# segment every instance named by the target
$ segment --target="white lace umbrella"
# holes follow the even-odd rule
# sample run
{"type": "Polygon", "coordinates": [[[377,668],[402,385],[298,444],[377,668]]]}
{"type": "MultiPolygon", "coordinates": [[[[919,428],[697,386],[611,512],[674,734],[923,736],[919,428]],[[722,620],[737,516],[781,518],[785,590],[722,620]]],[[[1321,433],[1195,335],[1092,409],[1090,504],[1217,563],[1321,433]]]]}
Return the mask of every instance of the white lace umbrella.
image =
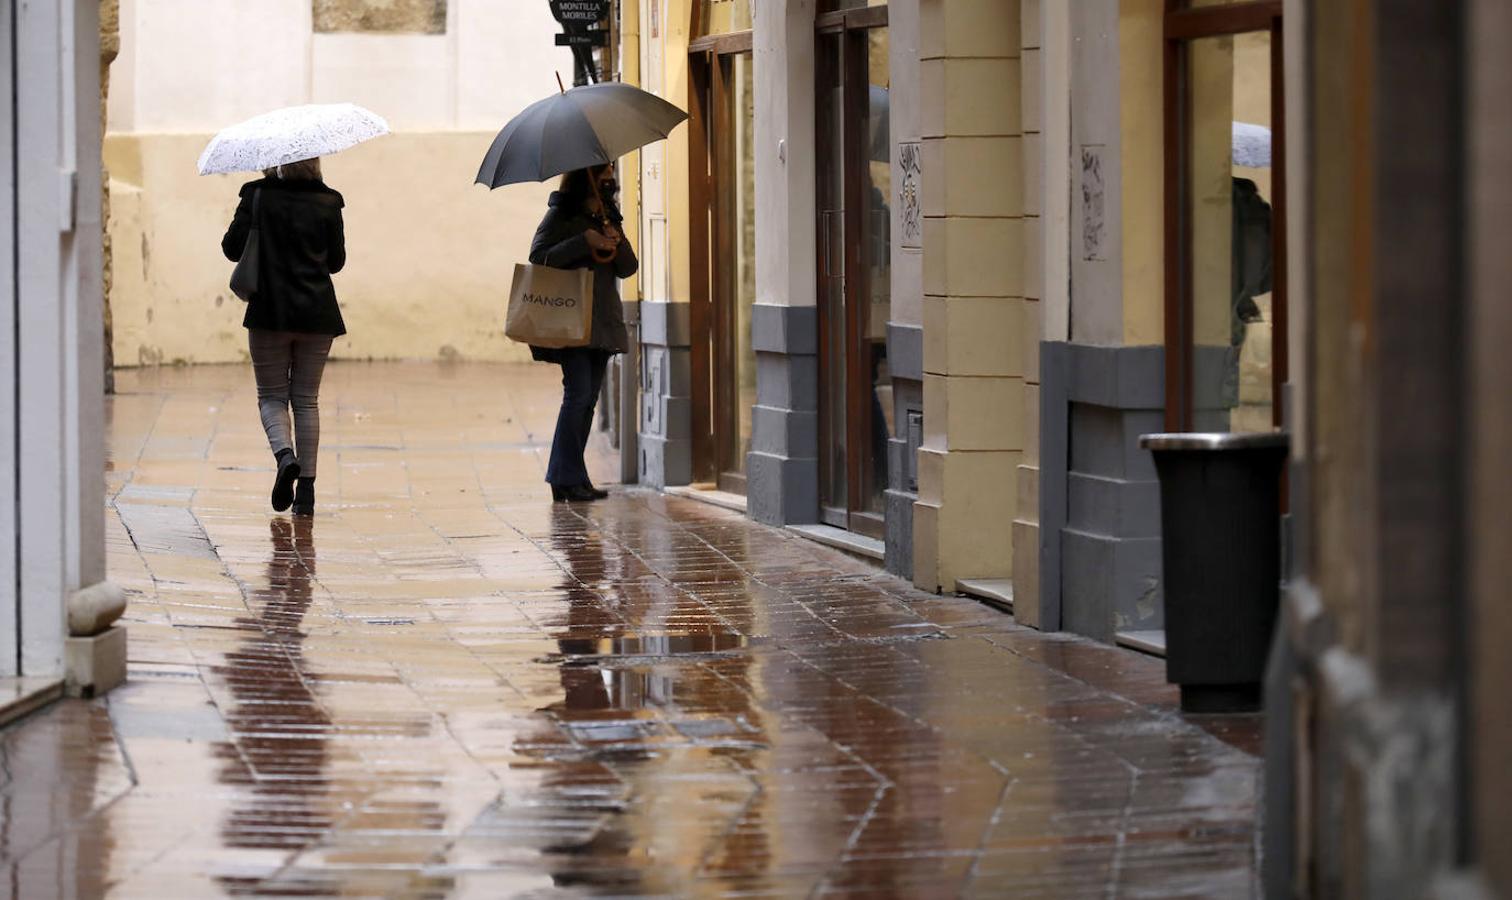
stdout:
{"type": "Polygon", "coordinates": [[[256,172],[275,166],[335,153],[391,132],[387,122],[377,114],[351,103],[336,103],[288,107],[260,115],[224,129],[211,140],[199,159],[198,170],[201,175],[240,172],[256,172]]]}
{"type": "Polygon", "coordinates": [[[1253,168],[1269,167],[1272,163],[1272,130],[1262,125],[1234,121],[1232,125],[1232,158],[1235,165],[1253,168]]]}

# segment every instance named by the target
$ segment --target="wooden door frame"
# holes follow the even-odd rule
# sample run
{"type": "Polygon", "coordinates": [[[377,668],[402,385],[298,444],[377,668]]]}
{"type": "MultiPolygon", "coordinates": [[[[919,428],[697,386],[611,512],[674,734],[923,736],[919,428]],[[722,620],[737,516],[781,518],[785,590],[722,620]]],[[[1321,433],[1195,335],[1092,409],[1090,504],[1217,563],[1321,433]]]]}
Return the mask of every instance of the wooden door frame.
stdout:
{"type": "MultiPolygon", "coordinates": [[[[864,456],[871,447],[870,367],[865,338],[866,317],[870,310],[869,297],[862,295],[870,283],[863,255],[867,195],[863,176],[868,164],[868,135],[864,134],[870,91],[853,89],[853,85],[869,85],[867,42],[871,29],[888,26],[888,9],[884,6],[823,13],[816,18],[816,46],[820,36],[839,36],[843,113],[841,144],[844,172],[841,190],[844,206],[844,322],[834,323],[823,307],[825,272],[821,258],[818,277],[820,398],[820,454],[825,457],[829,448],[828,417],[822,413],[834,361],[828,359],[831,331],[839,323],[844,329],[846,472],[845,528],[877,539],[885,535],[885,515],[865,510],[864,456]]],[[[821,495],[821,516],[827,511],[821,495]]],[[[825,127],[816,117],[816,129],[825,127]]]]}
{"type": "MultiPolygon", "coordinates": [[[[828,352],[836,323],[831,320],[827,304],[830,258],[834,254],[829,242],[829,229],[821,211],[816,208],[816,285],[818,390],[817,394],[819,457],[820,464],[817,483],[819,490],[818,503],[820,522],[840,527],[848,527],[849,493],[843,507],[828,506],[826,492],[830,481],[829,464],[832,441],[829,417],[826,412],[833,365],[828,352]]],[[[815,36],[815,92],[820,89],[819,78],[831,65],[841,70],[837,78],[844,79],[845,33],[842,19],[839,25],[819,23],[815,36]],[[840,41],[840,59],[831,62],[821,58],[824,51],[820,46],[823,40],[836,38],[840,41]]],[[[815,98],[815,132],[816,198],[824,195],[819,188],[818,179],[826,177],[829,156],[819,159],[819,139],[830,124],[821,120],[820,105],[815,98]]],[[[845,126],[842,121],[841,135],[831,137],[831,142],[838,137],[843,149],[845,126]]],[[[847,202],[843,182],[840,189],[843,204],[847,202]]],[[[849,229],[847,214],[842,219],[842,228],[849,229]]],[[[848,306],[849,286],[842,291],[848,306]]],[[[848,229],[842,243],[848,243],[848,229]]],[[[850,265],[848,256],[841,265],[850,265]]]]}
{"type": "Polygon", "coordinates": [[[710,342],[712,325],[710,286],[710,210],[712,185],[710,171],[708,102],[711,98],[711,56],[706,50],[689,54],[689,123],[688,134],[689,148],[690,336],[692,477],[695,482],[711,481],[713,449],[710,342]]]}
{"type": "Polygon", "coordinates": [[[1287,204],[1283,0],[1263,0],[1189,9],[1183,0],[1168,0],[1164,20],[1163,86],[1165,279],[1165,423],[1168,431],[1188,431],[1195,424],[1194,355],[1194,301],[1191,280],[1192,242],[1189,187],[1191,120],[1186,47],[1201,38],[1269,31],[1271,39],[1272,279],[1272,423],[1278,427],[1284,423],[1283,387],[1289,378],[1286,236],[1287,204]]]}
{"type": "Polygon", "coordinates": [[[717,139],[730,133],[732,114],[725,96],[724,59],[752,52],[753,34],[747,31],[696,38],[689,46],[689,108],[690,311],[693,481],[716,484],[723,489],[744,493],[744,476],[722,471],[726,448],[722,445],[738,418],[738,397],[724,397],[715,373],[732,371],[734,362],[732,301],[722,282],[715,284],[713,259],[728,260],[733,252],[733,238],[722,225],[730,192],[721,190],[721,180],[733,177],[726,166],[719,165],[717,139]]]}

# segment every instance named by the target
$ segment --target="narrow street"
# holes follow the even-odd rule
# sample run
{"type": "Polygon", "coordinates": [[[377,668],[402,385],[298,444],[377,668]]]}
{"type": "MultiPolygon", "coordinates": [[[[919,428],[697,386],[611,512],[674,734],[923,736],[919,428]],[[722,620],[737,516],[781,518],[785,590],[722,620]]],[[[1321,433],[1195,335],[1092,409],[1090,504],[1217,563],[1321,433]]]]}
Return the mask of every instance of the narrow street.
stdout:
{"type": "MultiPolygon", "coordinates": [[[[0,896],[145,898],[237,896],[448,897],[568,896],[1249,897],[1255,893],[1258,720],[1182,717],[1157,658],[1016,625],[1010,616],[965,598],[929,596],[863,562],[712,506],[631,488],[593,505],[552,504],[541,479],[559,392],[554,369],[539,365],[342,364],[327,370],[318,515],[306,521],[268,511],[272,467],[246,366],[121,371],[110,403],[107,534],[111,579],[129,591],[130,682],[99,701],[63,701],[0,733],[0,896]]],[[[604,483],[619,469],[610,449],[600,445],[592,469],[604,483]]]]}

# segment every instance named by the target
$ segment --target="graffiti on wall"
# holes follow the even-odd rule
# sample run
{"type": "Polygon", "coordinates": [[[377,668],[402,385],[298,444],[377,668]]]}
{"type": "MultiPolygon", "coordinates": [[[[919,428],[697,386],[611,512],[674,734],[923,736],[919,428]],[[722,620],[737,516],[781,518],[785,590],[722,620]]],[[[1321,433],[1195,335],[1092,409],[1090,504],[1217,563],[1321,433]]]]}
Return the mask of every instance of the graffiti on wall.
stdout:
{"type": "Polygon", "coordinates": [[[901,173],[898,199],[901,222],[900,246],[907,249],[921,249],[923,236],[920,185],[922,159],[920,143],[906,142],[898,144],[898,156],[901,173]]]}
{"type": "Polygon", "coordinates": [[[1103,167],[1103,145],[1083,145],[1081,149],[1081,163],[1080,180],[1082,201],[1081,207],[1082,257],[1085,261],[1101,261],[1106,259],[1106,227],[1105,194],[1103,167]]]}

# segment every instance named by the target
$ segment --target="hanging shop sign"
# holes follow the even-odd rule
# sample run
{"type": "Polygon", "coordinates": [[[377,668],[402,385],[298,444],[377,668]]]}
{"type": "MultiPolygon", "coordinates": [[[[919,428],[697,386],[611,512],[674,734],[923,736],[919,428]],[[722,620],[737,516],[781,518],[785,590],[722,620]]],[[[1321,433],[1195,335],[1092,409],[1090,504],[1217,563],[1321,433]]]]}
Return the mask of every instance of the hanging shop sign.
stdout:
{"type": "Polygon", "coordinates": [[[576,32],[555,35],[555,45],[567,47],[608,47],[609,31],[598,30],[594,31],[576,32]]]}
{"type": "Polygon", "coordinates": [[[609,16],[611,5],[610,0],[549,0],[550,9],[555,19],[564,26],[584,26],[601,22],[609,16]]]}

